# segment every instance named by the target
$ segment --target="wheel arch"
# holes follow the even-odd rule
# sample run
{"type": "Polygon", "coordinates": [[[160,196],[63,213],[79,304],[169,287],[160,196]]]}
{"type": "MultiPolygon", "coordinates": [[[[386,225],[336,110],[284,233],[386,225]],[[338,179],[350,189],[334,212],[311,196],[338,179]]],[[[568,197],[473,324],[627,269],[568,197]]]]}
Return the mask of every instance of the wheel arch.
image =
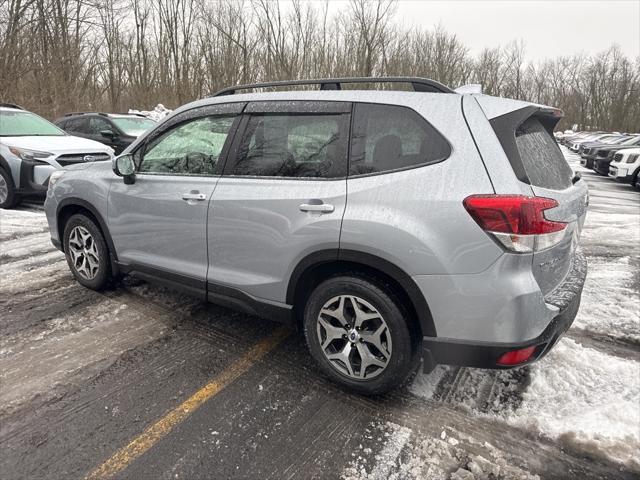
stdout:
{"type": "Polygon", "coordinates": [[[286,296],[286,304],[293,305],[295,322],[300,321],[301,317],[302,301],[308,293],[323,280],[330,275],[357,271],[373,276],[387,283],[409,311],[412,317],[417,320],[415,327],[419,329],[420,336],[436,337],[437,333],[431,313],[425,298],[417,285],[409,275],[391,262],[375,255],[355,250],[334,249],[317,251],[306,256],[295,267],[289,280],[286,296]]]}
{"type": "Polygon", "coordinates": [[[89,202],[80,198],[70,197],[62,200],[58,205],[56,211],[57,226],[59,238],[64,252],[64,230],[66,223],[71,216],[78,213],[82,213],[90,217],[95,221],[103,236],[108,247],[110,256],[113,260],[117,260],[117,256],[115,248],[106,223],[97,209],[89,202]]]}

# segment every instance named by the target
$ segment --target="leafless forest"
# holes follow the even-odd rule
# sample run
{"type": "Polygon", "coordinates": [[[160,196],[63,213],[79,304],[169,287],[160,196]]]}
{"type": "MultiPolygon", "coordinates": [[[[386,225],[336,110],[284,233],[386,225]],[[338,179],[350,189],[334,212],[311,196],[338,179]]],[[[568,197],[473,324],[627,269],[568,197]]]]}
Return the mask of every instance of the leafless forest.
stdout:
{"type": "Polygon", "coordinates": [[[226,85],[267,80],[335,76],[405,75],[430,77],[455,88],[466,83],[481,83],[486,93],[518,98],[561,107],[566,112],[563,129],[576,122],[583,128],[629,131],[640,131],[640,58],[629,59],[615,45],[597,54],[556,57],[551,51],[547,60],[533,64],[527,62],[526,45],[515,40],[471,56],[468,46],[441,27],[407,28],[396,18],[394,0],[354,0],[340,11],[336,6],[312,4],[298,0],[288,4],[265,0],[0,0],[0,100],[16,102],[51,119],[65,112],[92,109],[122,111],[130,107],[149,108],[160,102],[171,108],[209,94],[226,85]]]}

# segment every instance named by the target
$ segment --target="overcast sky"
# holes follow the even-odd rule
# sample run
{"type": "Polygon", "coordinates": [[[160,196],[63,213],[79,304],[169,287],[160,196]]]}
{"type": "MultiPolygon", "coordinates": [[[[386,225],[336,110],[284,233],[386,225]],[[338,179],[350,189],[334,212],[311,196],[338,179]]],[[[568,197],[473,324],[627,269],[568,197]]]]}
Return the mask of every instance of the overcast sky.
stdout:
{"type": "MultiPolygon", "coordinates": [[[[454,33],[469,47],[472,54],[479,52],[483,47],[503,45],[514,39],[524,39],[528,61],[536,61],[544,58],[583,52],[589,55],[603,50],[616,42],[628,56],[635,57],[640,55],[640,0],[567,0],[563,1],[539,0],[399,0],[395,20],[406,25],[419,25],[430,28],[440,22],[447,31],[454,33]]],[[[330,0],[331,10],[345,6],[344,0],[330,0]]]]}

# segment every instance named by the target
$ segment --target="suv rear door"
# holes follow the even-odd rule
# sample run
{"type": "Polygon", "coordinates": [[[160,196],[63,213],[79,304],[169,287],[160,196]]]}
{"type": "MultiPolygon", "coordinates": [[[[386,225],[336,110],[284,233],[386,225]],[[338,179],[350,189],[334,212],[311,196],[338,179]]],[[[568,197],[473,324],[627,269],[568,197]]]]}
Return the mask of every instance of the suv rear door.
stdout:
{"type": "Polygon", "coordinates": [[[215,191],[209,215],[209,256],[208,291],[212,299],[247,295],[277,302],[285,302],[288,280],[294,267],[302,258],[318,250],[334,250],[337,259],[341,224],[346,198],[347,151],[351,104],[347,102],[330,102],[273,101],[248,103],[226,165],[215,191]]]}
{"type": "MultiPolygon", "coordinates": [[[[534,106],[526,106],[489,119],[491,124],[509,161],[511,167],[524,192],[530,191],[534,196],[550,198],[558,202],[558,206],[545,211],[544,215],[547,220],[568,223],[564,236],[560,241],[549,246],[539,246],[533,254],[533,273],[544,295],[551,292],[564,280],[572,265],[581,229],[585,218],[588,192],[586,182],[573,172],[564,157],[553,136],[553,129],[560,118],[560,111],[534,106]]],[[[500,191],[500,182],[494,181],[497,193],[520,193],[500,191]]]]}

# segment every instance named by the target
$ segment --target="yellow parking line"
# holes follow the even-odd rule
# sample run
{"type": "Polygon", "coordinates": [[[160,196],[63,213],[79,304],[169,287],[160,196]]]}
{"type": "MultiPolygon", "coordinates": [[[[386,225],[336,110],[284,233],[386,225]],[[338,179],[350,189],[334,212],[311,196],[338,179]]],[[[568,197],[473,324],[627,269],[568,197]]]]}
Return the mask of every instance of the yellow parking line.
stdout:
{"type": "Polygon", "coordinates": [[[282,326],[255,345],[220,374],[182,403],[170,411],[166,415],[135,438],[127,445],[117,451],[101,465],[89,473],[85,478],[87,480],[111,478],[148,450],[175,427],[203,404],[252,367],[255,363],[278,345],[289,333],[288,329],[282,326]]]}

